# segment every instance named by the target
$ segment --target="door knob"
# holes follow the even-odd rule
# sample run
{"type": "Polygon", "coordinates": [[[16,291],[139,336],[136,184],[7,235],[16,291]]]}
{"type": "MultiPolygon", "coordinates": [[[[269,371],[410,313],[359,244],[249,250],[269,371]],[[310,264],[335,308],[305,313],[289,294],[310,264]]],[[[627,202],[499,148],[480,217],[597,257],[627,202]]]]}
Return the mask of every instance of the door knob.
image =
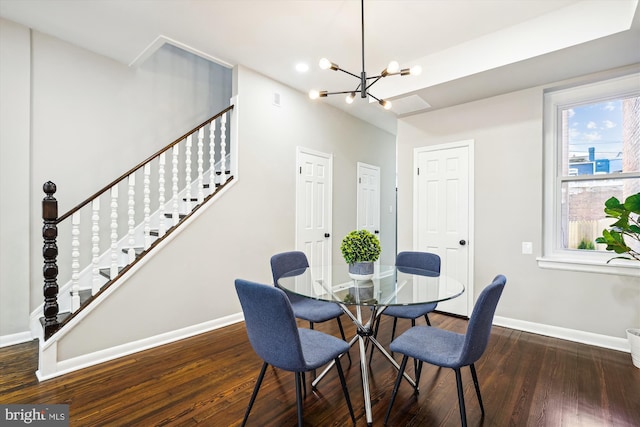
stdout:
{"type": "Polygon", "coordinates": [[[466,245],[466,241],[463,239],[459,241],[459,244],[462,246],[466,245]]]}
{"type": "Polygon", "coordinates": [[[325,233],[324,236],[325,238],[329,238],[330,236],[330,234],[329,233],[325,233]]]}

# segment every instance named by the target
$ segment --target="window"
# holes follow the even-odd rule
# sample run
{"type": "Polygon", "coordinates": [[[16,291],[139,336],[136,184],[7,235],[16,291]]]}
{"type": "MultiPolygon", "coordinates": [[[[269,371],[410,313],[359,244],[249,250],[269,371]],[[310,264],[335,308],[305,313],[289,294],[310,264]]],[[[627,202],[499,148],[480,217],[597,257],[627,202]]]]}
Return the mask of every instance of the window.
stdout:
{"type": "Polygon", "coordinates": [[[602,245],[596,244],[595,240],[613,221],[604,215],[604,202],[612,196],[622,200],[629,196],[640,192],[640,73],[581,86],[546,92],[544,100],[545,157],[544,214],[544,255],[538,262],[542,267],[636,275],[640,275],[638,266],[607,261],[614,256],[602,245]]]}

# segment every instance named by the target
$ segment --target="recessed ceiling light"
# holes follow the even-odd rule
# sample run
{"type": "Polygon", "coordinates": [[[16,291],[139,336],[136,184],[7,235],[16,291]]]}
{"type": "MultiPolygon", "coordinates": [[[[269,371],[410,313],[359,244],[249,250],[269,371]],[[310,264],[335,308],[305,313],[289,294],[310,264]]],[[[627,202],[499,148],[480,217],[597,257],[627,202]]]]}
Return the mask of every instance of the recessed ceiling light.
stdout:
{"type": "Polygon", "coordinates": [[[306,63],[297,63],[295,67],[297,71],[303,73],[308,71],[309,69],[309,65],[306,63]]]}

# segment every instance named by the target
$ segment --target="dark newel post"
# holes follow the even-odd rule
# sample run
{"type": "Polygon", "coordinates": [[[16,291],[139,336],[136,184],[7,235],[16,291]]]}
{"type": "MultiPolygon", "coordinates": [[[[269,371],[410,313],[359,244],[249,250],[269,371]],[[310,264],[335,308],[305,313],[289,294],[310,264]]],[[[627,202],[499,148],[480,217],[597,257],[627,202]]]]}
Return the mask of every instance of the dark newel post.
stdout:
{"type": "Polygon", "coordinates": [[[59,310],[57,299],[58,291],[57,277],[58,273],[58,267],[56,261],[58,250],[56,240],[58,233],[57,226],[58,210],[57,201],[53,195],[57,190],[56,185],[52,182],[48,181],[43,186],[43,190],[46,195],[42,202],[43,229],[42,234],[44,239],[43,250],[44,264],[43,268],[44,284],[43,288],[44,300],[44,332],[45,340],[55,333],[59,326],[57,317],[59,310]]]}

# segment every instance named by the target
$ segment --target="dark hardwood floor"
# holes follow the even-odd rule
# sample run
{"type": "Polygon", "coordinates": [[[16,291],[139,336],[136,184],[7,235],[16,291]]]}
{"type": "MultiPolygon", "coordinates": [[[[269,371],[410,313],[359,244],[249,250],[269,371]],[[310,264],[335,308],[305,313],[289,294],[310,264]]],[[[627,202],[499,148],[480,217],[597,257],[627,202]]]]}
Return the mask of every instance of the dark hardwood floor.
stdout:
{"type": "MultiPolygon", "coordinates": [[[[231,426],[240,424],[262,362],[253,352],[247,340],[244,323],[229,327],[126,357],[40,383],[33,374],[37,368],[37,348],[35,342],[0,349],[0,403],[70,404],[70,426],[231,426]]],[[[629,354],[531,334],[494,326],[487,351],[476,365],[486,412],[482,418],[468,368],[462,371],[469,426],[640,426],[640,370],[633,366],[629,354]]],[[[420,382],[421,392],[416,396],[406,381],[402,384],[389,421],[390,426],[460,426],[454,372],[449,369],[441,369],[425,364],[420,382]]],[[[296,426],[295,391],[293,374],[269,368],[249,419],[249,426],[296,426]]],[[[351,424],[336,372],[332,370],[314,393],[309,389],[304,404],[305,426],[345,426],[351,424]]],[[[375,425],[382,425],[396,375],[395,369],[377,353],[371,365],[374,375],[370,384],[375,425]]],[[[357,420],[356,426],[366,426],[365,420],[357,348],[351,348],[352,365],[343,357],[343,365],[357,420]]],[[[462,332],[466,329],[466,321],[436,313],[431,316],[433,325],[462,332]]],[[[387,346],[392,325],[385,319],[381,325],[380,341],[387,346]]],[[[336,321],[315,328],[337,335],[336,321]]],[[[399,321],[400,331],[408,328],[408,321],[399,321]]],[[[354,333],[353,326],[345,332],[354,333]]]]}

